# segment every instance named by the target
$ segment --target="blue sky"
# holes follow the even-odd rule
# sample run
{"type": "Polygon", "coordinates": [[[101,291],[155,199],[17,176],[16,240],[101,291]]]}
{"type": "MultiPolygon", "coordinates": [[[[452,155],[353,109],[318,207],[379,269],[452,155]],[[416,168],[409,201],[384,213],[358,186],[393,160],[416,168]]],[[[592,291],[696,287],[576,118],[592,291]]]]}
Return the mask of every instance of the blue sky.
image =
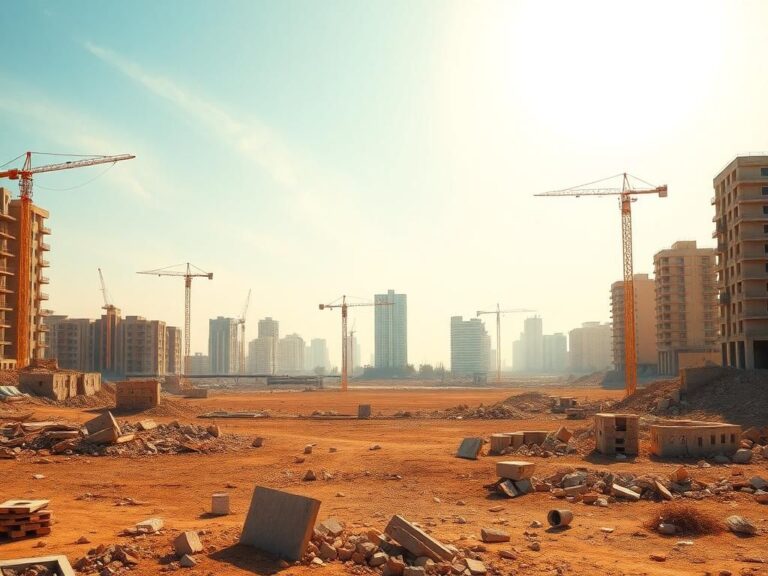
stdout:
{"type": "MultiPolygon", "coordinates": [[[[669,199],[644,198],[635,205],[635,271],[650,271],[653,253],[679,239],[693,239],[711,247],[711,179],[737,152],[766,149],[768,77],[759,57],[768,47],[762,26],[768,11],[762,2],[648,2],[640,6],[611,2],[349,2],[14,2],[3,6],[4,32],[0,39],[0,164],[26,151],[111,154],[130,152],[138,158],[113,166],[39,176],[34,200],[51,211],[51,306],[57,313],[95,317],[101,305],[96,268],[103,268],[114,301],[124,312],[183,324],[182,281],[139,276],[134,272],[189,261],[216,274],[212,282],[196,280],[193,290],[193,350],[205,351],[208,317],[238,314],[249,288],[253,289],[248,337],[254,336],[257,317],[272,316],[281,320],[281,332],[328,338],[333,356],[340,351],[338,314],[316,309],[344,293],[364,298],[391,288],[409,293],[409,353],[412,363],[449,361],[449,316],[468,315],[494,304],[539,309],[547,332],[568,330],[587,320],[609,320],[608,287],[621,273],[618,211],[612,200],[534,200],[532,193],[561,188],[624,171],[670,187],[669,199]]],[[[372,312],[361,308],[355,315],[365,360],[372,350],[372,312]]],[[[505,358],[522,319],[505,320],[503,351],[505,358]]]]}

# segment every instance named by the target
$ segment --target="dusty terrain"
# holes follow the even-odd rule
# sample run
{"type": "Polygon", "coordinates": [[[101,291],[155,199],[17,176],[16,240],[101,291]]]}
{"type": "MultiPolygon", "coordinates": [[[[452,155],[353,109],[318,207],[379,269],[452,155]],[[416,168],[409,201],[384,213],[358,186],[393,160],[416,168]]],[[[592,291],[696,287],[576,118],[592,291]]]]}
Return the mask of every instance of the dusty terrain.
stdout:
{"type": "MultiPolygon", "coordinates": [[[[743,557],[768,558],[768,506],[757,505],[749,494],[733,493],[700,501],[698,505],[720,518],[740,513],[758,525],[758,536],[742,539],[730,533],[704,537],[662,537],[642,527],[660,505],[653,502],[613,503],[607,509],[554,499],[549,493],[536,493],[512,500],[489,496],[483,485],[495,480],[494,462],[510,457],[483,456],[475,462],[454,458],[461,438],[526,429],[554,430],[564,423],[563,416],[543,413],[526,420],[440,420],[432,419],[312,420],[288,416],[322,411],[355,414],[359,403],[371,403],[374,415],[392,416],[399,411],[447,409],[459,405],[492,404],[516,392],[510,389],[372,390],[226,394],[199,400],[172,399],[166,416],[153,414],[154,421],[210,424],[195,415],[214,410],[273,410],[287,417],[252,420],[217,420],[223,434],[266,438],[262,448],[244,448],[221,454],[191,454],[93,457],[75,456],[21,457],[17,460],[0,460],[0,475],[3,498],[50,498],[55,520],[50,536],[0,544],[0,559],[58,553],[66,554],[72,563],[98,544],[126,543],[138,546],[143,555],[133,574],[165,574],[172,556],[171,540],[180,530],[199,530],[205,549],[196,568],[179,570],[191,575],[269,574],[281,569],[274,560],[263,558],[250,549],[235,546],[254,486],[264,485],[322,499],[319,519],[335,515],[352,530],[372,527],[382,530],[393,513],[428,527],[434,537],[462,548],[480,543],[480,527],[502,527],[512,535],[511,543],[486,544],[481,556],[501,574],[696,574],[768,574],[768,565],[743,561],[743,557]],[[534,519],[546,524],[547,510],[557,507],[574,510],[572,529],[560,532],[528,528],[534,519]],[[165,520],[163,534],[135,538],[119,535],[125,528],[154,515],[165,520]],[[211,494],[219,490],[231,494],[233,514],[223,517],[207,517],[211,494]],[[302,482],[307,469],[330,472],[332,479],[302,482]],[[530,551],[526,531],[538,533],[541,551],[530,551]],[[293,462],[309,442],[317,445],[301,465],[293,462]],[[518,551],[516,560],[502,560],[497,553],[502,549],[518,551]],[[660,551],[668,556],[665,562],[651,561],[649,555],[660,551]],[[115,505],[125,497],[142,503],[138,505],[115,505]],[[692,540],[694,545],[676,545],[681,540],[692,540]],[[84,535],[91,543],[75,544],[84,535]],[[46,478],[34,481],[33,474],[42,474],[46,478]],[[382,449],[368,450],[376,442],[382,449]],[[489,511],[500,504],[502,512],[489,511]]],[[[565,465],[668,474],[681,462],[653,461],[645,453],[633,460],[621,462],[595,455],[533,458],[542,477],[565,465]]],[[[684,462],[695,479],[712,481],[738,473],[768,476],[767,460],[757,459],[751,465],[698,468],[695,461],[684,462]]],[[[100,411],[96,408],[68,408],[34,404],[35,418],[84,422],[100,411]]],[[[617,400],[622,392],[580,388],[570,390],[547,388],[549,393],[593,400],[617,400]]],[[[291,566],[282,570],[282,574],[345,573],[345,566],[336,561],[323,567],[291,566]]],[[[136,422],[143,415],[118,415],[118,421],[136,422]]],[[[573,428],[585,427],[586,422],[567,422],[573,428]]]]}

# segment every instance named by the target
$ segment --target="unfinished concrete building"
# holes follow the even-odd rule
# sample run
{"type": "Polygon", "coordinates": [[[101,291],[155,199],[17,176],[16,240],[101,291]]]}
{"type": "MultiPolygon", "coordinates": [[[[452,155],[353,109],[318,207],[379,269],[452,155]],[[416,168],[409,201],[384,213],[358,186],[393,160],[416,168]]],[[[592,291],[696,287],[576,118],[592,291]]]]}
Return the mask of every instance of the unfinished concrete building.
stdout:
{"type": "Polygon", "coordinates": [[[116,392],[116,405],[117,409],[131,410],[144,410],[159,406],[161,383],[157,380],[147,380],[143,381],[131,381],[117,382],[115,386],[116,392]]]}
{"type": "Polygon", "coordinates": [[[629,414],[597,413],[594,418],[596,447],[597,452],[608,455],[618,454],[635,455],[639,454],[639,415],[629,414]]]}
{"type": "Polygon", "coordinates": [[[681,241],[673,244],[670,249],[661,250],[654,257],[656,308],[656,338],[659,373],[675,375],[680,369],[708,363],[719,363],[716,278],[715,263],[715,250],[708,248],[697,248],[696,241],[681,241]]]}
{"type": "Polygon", "coordinates": [[[121,323],[121,329],[122,335],[120,352],[118,356],[120,363],[119,372],[127,376],[154,375],[163,373],[167,365],[166,326],[164,321],[148,320],[139,316],[127,316],[121,323]]]}
{"type": "MultiPolygon", "coordinates": [[[[648,274],[635,274],[633,278],[635,302],[636,341],[638,373],[655,373],[657,369],[655,308],[655,287],[654,280],[649,278],[648,274]]],[[[625,357],[624,342],[624,281],[619,281],[611,284],[611,313],[613,330],[612,339],[612,344],[614,367],[617,372],[623,373],[625,357]]]]}
{"type": "Polygon", "coordinates": [[[34,395],[41,396],[60,401],[80,395],[93,395],[101,389],[101,381],[99,373],[86,373],[62,370],[24,370],[19,372],[19,389],[34,395]]]}
{"type": "Polygon", "coordinates": [[[719,454],[733,454],[740,446],[741,426],[732,424],[689,420],[669,420],[650,425],[651,454],[662,457],[702,457],[719,454]]]}
{"type": "Polygon", "coordinates": [[[745,156],[736,157],[714,179],[715,196],[711,199],[715,209],[713,237],[717,238],[717,265],[720,317],[720,352],[723,365],[737,368],[756,369],[768,369],[768,155],[745,156]]]}
{"type": "Polygon", "coordinates": [[[581,327],[569,331],[569,368],[572,372],[587,373],[608,370],[612,364],[612,329],[610,324],[602,324],[598,322],[584,322],[581,327]]]}
{"type": "Polygon", "coordinates": [[[167,349],[166,353],[167,363],[165,373],[170,374],[186,374],[185,366],[182,363],[183,352],[182,349],[182,332],[181,328],[170,326],[166,326],[166,343],[167,349]]]}
{"type": "Polygon", "coordinates": [[[72,319],[62,315],[49,315],[44,321],[48,328],[48,344],[45,357],[51,359],[56,359],[59,367],[72,370],[90,370],[94,365],[92,340],[93,336],[93,321],[88,319],[72,319]]]}

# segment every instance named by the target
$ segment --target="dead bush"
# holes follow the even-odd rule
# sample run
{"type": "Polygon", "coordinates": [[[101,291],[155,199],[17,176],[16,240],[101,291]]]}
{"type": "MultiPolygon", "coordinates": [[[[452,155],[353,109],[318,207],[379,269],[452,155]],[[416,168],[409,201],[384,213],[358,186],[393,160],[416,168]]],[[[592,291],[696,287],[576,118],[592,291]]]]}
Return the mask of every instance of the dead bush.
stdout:
{"type": "Polygon", "coordinates": [[[676,525],[681,534],[695,535],[708,534],[715,534],[722,531],[722,522],[715,517],[699,509],[695,504],[685,503],[667,503],[650,519],[645,524],[645,528],[657,533],[658,525],[663,523],[676,525]]]}

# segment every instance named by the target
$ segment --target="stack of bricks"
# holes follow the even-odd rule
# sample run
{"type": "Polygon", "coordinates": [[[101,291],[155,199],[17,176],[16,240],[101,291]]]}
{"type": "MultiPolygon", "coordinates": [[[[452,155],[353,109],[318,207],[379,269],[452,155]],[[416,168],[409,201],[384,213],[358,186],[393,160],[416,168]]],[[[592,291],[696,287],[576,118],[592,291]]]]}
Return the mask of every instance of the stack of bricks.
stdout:
{"type": "Polygon", "coordinates": [[[146,381],[128,381],[116,383],[116,405],[118,409],[137,410],[143,410],[159,406],[160,400],[160,382],[156,380],[148,380],[146,381]]]}
{"type": "Polygon", "coordinates": [[[639,416],[634,414],[623,414],[601,413],[595,415],[595,420],[596,449],[599,453],[610,455],[614,454],[637,455],[639,451],[639,416]]]}
{"type": "Polygon", "coordinates": [[[46,509],[49,504],[49,500],[8,500],[0,504],[0,538],[15,540],[28,537],[42,536],[50,533],[51,511],[46,509]]]}

